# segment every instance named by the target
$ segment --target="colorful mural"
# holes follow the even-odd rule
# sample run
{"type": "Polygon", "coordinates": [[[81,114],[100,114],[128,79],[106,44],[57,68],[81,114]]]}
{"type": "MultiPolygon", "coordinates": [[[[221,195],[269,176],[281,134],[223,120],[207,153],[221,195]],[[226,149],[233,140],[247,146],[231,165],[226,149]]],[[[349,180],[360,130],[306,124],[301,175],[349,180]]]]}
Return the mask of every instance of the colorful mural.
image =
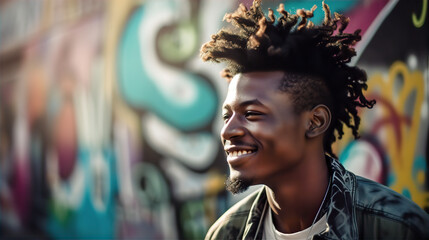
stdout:
{"type": "MultiPolygon", "coordinates": [[[[147,223],[154,226],[155,236],[164,239],[199,239],[203,237],[209,225],[227,208],[227,195],[223,187],[225,177],[226,167],[223,163],[220,143],[218,139],[219,122],[218,109],[225,85],[219,78],[220,66],[205,66],[199,59],[199,49],[202,42],[208,40],[209,32],[215,32],[219,26],[218,18],[232,6],[219,7],[215,1],[186,1],[169,0],[165,1],[147,1],[144,5],[131,6],[124,16],[124,26],[121,30],[119,39],[115,49],[115,67],[116,71],[115,88],[125,106],[137,121],[137,128],[124,124],[123,128],[136,129],[135,138],[139,139],[139,160],[130,163],[134,180],[138,184],[133,189],[136,199],[142,210],[151,216],[147,223]],[[173,231],[170,226],[178,226],[173,231]]],[[[122,237],[129,238],[141,237],[128,233],[122,237]]]]}
{"type": "MultiPolygon", "coordinates": [[[[222,66],[199,61],[199,49],[222,25],[222,15],[235,9],[240,1],[197,0],[158,0],[134,1],[69,0],[58,2],[39,0],[29,4],[24,0],[0,2],[0,238],[27,238],[176,239],[202,239],[209,226],[242,195],[235,198],[225,191],[223,183],[228,172],[219,138],[221,124],[220,107],[226,92],[226,82],[218,76],[222,66]]],[[[408,2],[404,0],[326,0],[332,11],[344,13],[352,19],[347,31],[362,29],[363,39],[357,46],[358,55],[351,64],[367,69],[369,87],[366,95],[378,101],[374,109],[362,111],[361,139],[354,140],[349,132],[334,146],[341,162],[350,170],[384,184],[408,197],[429,211],[429,118],[429,101],[427,0],[408,2]]],[[[319,0],[301,1],[284,1],[287,11],[319,5],[313,22],[320,22],[323,16],[319,0]]],[[[274,8],[282,1],[265,1],[263,6],[274,8]]],[[[248,7],[252,1],[242,0],[248,7]]]]}
{"type": "Polygon", "coordinates": [[[429,82],[427,57],[428,51],[427,39],[428,33],[427,28],[422,27],[425,21],[427,8],[427,1],[417,1],[410,4],[403,1],[390,1],[381,12],[382,16],[375,19],[371,30],[361,46],[361,53],[356,64],[366,69],[369,79],[369,86],[367,94],[377,100],[377,104],[374,110],[362,112],[363,124],[361,129],[362,139],[358,141],[343,141],[348,145],[340,158],[347,165],[355,169],[362,175],[369,177],[386,185],[408,197],[425,209],[429,208],[428,181],[427,133],[428,125],[428,86],[429,82]],[[359,165],[360,159],[366,159],[365,162],[372,162],[372,165],[365,164],[359,165]],[[375,168],[379,168],[376,173],[375,168]]]}

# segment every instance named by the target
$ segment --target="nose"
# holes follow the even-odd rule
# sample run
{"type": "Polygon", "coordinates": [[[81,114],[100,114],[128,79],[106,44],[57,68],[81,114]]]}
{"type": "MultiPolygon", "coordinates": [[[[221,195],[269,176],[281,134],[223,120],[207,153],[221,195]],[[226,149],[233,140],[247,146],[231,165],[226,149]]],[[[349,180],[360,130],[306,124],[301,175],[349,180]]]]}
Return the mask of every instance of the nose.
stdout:
{"type": "Polygon", "coordinates": [[[233,115],[224,125],[221,131],[221,135],[222,141],[234,139],[232,138],[238,138],[244,136],[245,132],[245,129],[243,125],[238,118],[236,114],[233,114],[233,115]]]}

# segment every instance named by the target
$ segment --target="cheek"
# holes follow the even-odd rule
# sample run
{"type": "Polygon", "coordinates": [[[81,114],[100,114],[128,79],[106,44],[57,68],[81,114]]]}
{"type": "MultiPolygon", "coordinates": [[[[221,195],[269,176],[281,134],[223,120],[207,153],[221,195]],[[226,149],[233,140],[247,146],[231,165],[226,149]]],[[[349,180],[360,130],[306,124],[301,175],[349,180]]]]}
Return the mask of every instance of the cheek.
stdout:
{"type": "Polygon", "coordinates": [[[305,132],[299,125],[295,124],[291,124],[280,128],[276,128],[268,134],[266,134],[266,139],[267,139],[266,143],[268,147],[272,148],[274,152],[277,152],[281,154],[293,154],[293,152],[297,152],[301,151],[305,144],[305,132]]]}

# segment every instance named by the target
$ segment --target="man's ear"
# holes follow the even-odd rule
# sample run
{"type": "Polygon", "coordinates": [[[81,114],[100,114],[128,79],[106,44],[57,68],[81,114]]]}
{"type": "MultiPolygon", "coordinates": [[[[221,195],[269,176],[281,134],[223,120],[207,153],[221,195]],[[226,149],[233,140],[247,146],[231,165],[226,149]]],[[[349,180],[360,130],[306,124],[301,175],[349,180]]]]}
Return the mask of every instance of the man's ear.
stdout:
{"type": "Polygon", "coordinates": [[[330,125],[331,119],[331,113],[329,109],[326,105],[322,104],[319,104],[310,111],[310,116],[309,121],[306,132],[306,137],[309,138],[313,138],[323,134],[325,132],[326,132],[330,125]]]}

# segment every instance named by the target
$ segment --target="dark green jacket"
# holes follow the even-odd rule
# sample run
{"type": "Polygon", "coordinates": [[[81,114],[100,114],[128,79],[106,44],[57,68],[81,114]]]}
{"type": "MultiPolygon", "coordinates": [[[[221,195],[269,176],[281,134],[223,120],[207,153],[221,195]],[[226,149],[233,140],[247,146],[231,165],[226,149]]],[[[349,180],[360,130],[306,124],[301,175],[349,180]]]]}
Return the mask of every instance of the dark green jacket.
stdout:
{"type": "MultiPolygon", "coordinates": [[[[382,185],[349,172],[336,160],[328,157],[327,161],[329,165],[331,186],[328,195],[328,200],[323,208],[323,214],[327,214],[328,227],[323,233],[314,236],[314,239],[411,239],[429,239],[429,215],[414,203],[401,195],[382,185]]],[[[264,217],[269,209],[265,187],[261,187],[261,189],[242,200],[228,210],[210,229],[207,234],[206,239],[262,239],[264,217]]]]}

